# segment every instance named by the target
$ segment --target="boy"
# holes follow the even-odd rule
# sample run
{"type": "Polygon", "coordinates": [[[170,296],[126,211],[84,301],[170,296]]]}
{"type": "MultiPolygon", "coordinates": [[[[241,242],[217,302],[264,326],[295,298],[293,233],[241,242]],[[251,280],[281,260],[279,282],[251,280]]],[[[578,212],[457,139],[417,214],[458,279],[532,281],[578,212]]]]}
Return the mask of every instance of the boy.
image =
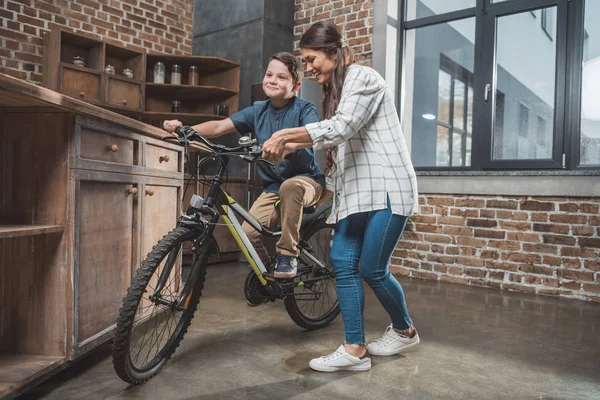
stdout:
{"type": "MultiPolygon", "coordinates": [[[[275,168],[257,163],[258,172],[263,184],[264,191],[252,205],[250,212],[262,225],[273,226],[279,218],[281,222],[282,235],[277,244],[274,274],[274,278],[293,278],[297,271],[297,245],[303,208],[317,204],[325,188],[325,180],[315,161],[313,149],[299,149],[292,153],[275,168]],[[275,207],[276,201],[280,201],[279,207],[275,207]]],[[[295,97],[302,83],[303,69],[301,62],[291,53],[282,52],[272,55],[262,83],[262,87],[269,100],[259,101],[224,120],[207,122],[193,126],[199,134],[209,139],[237,131],[242,135],[253,131],[260,146],[267,141],[274,132],[286,128],[293,128],[320,121],[315,106],[311,102],[295,97]]],[[[270,258],[262,242],[261,235],[244,221],[243,228],[264,264],[269,264],[270,258]]],[[[163,128],[172,134],[182,123],[177,120],[163,122],[163,128]]]]}

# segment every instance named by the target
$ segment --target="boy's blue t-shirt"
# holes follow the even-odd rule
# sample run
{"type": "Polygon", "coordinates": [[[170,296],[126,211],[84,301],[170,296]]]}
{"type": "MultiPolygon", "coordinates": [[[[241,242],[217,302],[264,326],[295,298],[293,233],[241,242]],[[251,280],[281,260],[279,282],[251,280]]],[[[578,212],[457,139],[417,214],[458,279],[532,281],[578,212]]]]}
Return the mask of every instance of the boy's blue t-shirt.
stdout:
{"type": "MultiPolygon", "coordinates": [[[[252,105],[234,114],[229,117],[240,134],[255,133],[258,144],[262,146],[274,133],[282,129],[300,127],[310,123],[319,122],[319,117],[313,103],[303,99],[293,97],[287,105],[279,109],[273,107],[270,99],[256,102],[252,105]]],[[[285,180],[297,176],[308,176],[325,187],[325,180],[316,163],[313,148],[299,150],[289,155],[279,163],[277,169],[263,163],[256,164],[265,192],[279,193],[280,184],[285,180]]]]}

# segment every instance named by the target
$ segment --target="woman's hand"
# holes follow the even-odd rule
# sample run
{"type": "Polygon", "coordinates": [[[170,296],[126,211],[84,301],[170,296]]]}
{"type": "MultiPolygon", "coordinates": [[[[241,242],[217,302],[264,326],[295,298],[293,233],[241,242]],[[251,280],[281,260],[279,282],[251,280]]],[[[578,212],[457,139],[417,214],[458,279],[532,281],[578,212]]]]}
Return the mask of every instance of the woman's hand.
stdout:
{"type": "Polygon", "coordinates": [[[276,132],[272,137],[265,142],[262,147],[263,152],[262,154],[262,158],[271,162],[277,165],[289,152],[289,150],[286,154],[286,146],[281,136],[276,134],[279,132],[276,132]]]}
{"type": "Polygon", "coordinates": [[[179,127],[183,125],[181,121],[177,120],[165,120],[163,123],[163,129],[167,131],[169,133],[175,136],[178,136],[176,135],[175,130],[179,127]]]}

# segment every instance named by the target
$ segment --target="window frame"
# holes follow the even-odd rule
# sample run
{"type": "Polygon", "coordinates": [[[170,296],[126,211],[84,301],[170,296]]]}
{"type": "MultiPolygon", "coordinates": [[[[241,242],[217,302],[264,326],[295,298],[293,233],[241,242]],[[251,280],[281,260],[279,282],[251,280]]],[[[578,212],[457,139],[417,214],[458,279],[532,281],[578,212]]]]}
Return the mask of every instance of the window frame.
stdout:
{"type": "MultiPolygon", "coordinates": [[[[600,170],[600,165],[580,165],[581,123],[581,82],[583,53],[585,1],[555,0],[509,0],[493,4],[490,0],[477,0],[476,6],[461,10],[410,20],[405,20],[407,0],[398,0],[398,55],[397,81],[398,93],[402,93],[402,75],[405,69],[404,50],[406,46],[406,33],[410,30],[451,22],[468,18],[475,18],[475,29],[473,85],[474,100],[478,98],[477,93],[483,93],[489,77],[480,75],[484,72],[493,71],[495,62],[496,17],[535,11],[555,6],[556,36],[553,41],[556,47],[554,123],[552,159],[502,160],[492,160],[492,143],[493,127],[494,121],[493,108],[481,100],[473,101],[473,112],[471,165],[460,167],[414,166],[419,171],[490,171],[513,170],[529,171],[538,170],[600,170]],[[489,26],[492,13],[494,23],[489,26]]],[[[401,96],[396,96],[398,109],[402,109],[401,96]]],[[[492,90],[496,90],[495,81],[492,90]]]]}

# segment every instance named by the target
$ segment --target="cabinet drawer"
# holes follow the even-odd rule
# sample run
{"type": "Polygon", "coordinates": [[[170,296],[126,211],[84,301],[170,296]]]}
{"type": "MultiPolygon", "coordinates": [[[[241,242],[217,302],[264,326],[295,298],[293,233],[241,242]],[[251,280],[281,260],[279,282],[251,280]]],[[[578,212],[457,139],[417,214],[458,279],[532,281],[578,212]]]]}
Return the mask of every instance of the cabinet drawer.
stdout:
{"type": "Polygon", "coordinates": [[[63,67],[62,70],[62,92],[67,95],[88,101],[95,101],[97,102],[101,100],[100,92],[101,82],[101,75],[85,71],[81,71],[63,67]]]}
{"type": "Polygon", "coordinates": [[[129,139],[92,130],[82,127],[81,133],[80,154],[80,158],[108,162],[130,165],[133,165],[136,158],[135,151],[137,147],[136,141],[129,139]]]}
{"type": "Polygon", "coordinates": [[[134,110],[138,110],[142,108],[142,86],[138,83],[125,81],[109,77],[108,78],[106,102],[109,104],[129,108],[134,110]]]}
{"type": "Polygon", "coordinates": [[[179,172],[179,152],[169,149],[148,143],[146,150],[146,166],[149,168],[157,169],[170,172],[179,172]]]}

